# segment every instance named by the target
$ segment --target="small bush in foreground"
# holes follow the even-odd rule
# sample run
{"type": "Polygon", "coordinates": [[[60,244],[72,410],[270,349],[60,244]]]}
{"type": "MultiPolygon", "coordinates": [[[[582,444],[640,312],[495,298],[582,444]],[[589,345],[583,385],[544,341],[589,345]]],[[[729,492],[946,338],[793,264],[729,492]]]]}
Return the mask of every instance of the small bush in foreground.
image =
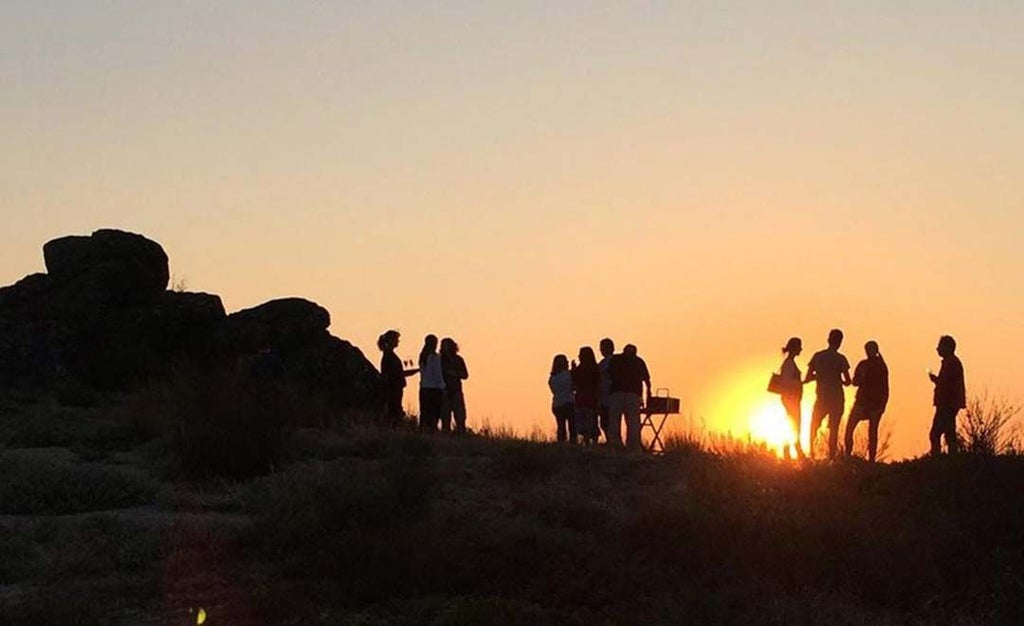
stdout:
{"type": "Polygon", "coordinates": [[[14,454],[7,452],[0,459],[0,514],[68,514],[133,506],[151,502],[156,491],[145,478],[103,465],[87,463],[73,464],[14,454]]]}

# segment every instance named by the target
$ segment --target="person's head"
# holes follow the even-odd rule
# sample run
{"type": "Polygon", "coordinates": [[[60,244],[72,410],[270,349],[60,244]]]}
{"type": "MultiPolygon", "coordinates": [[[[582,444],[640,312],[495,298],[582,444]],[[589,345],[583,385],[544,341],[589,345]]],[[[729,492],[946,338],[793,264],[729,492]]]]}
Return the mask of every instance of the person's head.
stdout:
{"type": "Polygon", "coordinates": [[[440,353],[443,355],[453,355],[458,354],[459,350],[458,344],[450,337],[446,337],[440,341],[440,353]]]}
{"type": "Polygon", "coordinates": [[[399,345],[400,333],[396,330],[391,329],[379,336],[377,344],[380,351],[393,350],[399,345]]]}
{"type": "Polygon", "coordinates": [[[937,347],[938,354],[943,357],[952,356],[955,352],[957,345],[955,339],[951,336],[947,335],[943,335],[939,340],[937,347]]]}
{"type": "Polygon", "coordinates": [[[554,357],[551,372],[552,375],[568,370],[569,368],[568,358],[563,354],[559,354],[554,357]]]}
{"type": "Polygon", "coordinates": [[[637,347],[632,344],[627,344],[623,349],[623,354],[632,357],[637,357],[637,347]]]}
{"type": "Polygon", "coordinates": [[[790,356],[799,356],[802,352],[802,340],[797,337],[791,337],[782,349],[782,352],[790,356]]]}
{"type": "Polygon", "coordinates": [[[839,329],[833,329],[829,332],[828,339],[828,344],[831,349],[837,350],[841,346],[844,337],[843,332],[839,329]]]}
{"type": "Polygon", "coordinates": [[[596,365],[596,358],[593,349],[589,346],[584,346],[580,348],[578,356],[580,363],[584,365],[596,365]]]}
{"type": "Polygon", "coordinates": [[[614,349],[615,349],[613,340],[609,338],[602,338],[599,343],[599,350],[602,356],[606,357],[614,354],[614,349]]]}
{"type": "Polygon", "coordinates": [[[427,334],[424,340],[424,344],[419,357],[419,362],[421,366],[425,363],[426,358],[431,354],[436,353],[438,342],[437,336],[432,334],[427,334]]]}
{"type": "Polygon", "coordinates": [[[867,341],[864,347],[866,356],[869,358],[875,358],[880,356],[880,352],[879,347],[877,342],[873,340],[867,341]]]}

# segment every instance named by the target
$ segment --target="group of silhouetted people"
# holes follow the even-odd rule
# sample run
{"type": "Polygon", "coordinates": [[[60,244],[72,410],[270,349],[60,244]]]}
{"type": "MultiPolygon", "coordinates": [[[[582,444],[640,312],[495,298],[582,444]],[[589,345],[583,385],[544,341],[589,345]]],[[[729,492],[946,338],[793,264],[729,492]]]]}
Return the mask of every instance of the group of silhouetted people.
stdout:
{"type": "Polygon", "coordinates": [[[638,355],[636,346],[628,344],[616,355],[613,340],[605,338],[598,343],[602,358],[599,363],[591,346],[584,346],[579,349],[578,358],[570,363],[566,355],[560,353],[554,357],[548,383],[552,396],[552,412],[556,421],[556,437],[558,442],[596,444],[602,431],[606,444],[615,448],[623,448],[621,428],[624,418],[626,426],[625,449],[638,451],[642,450],[641,433],[641,417],[645,389],[648,398],[651,391],[650,376],[646,363],[638,355]]]}
{"type": "Polygon", "coordinates": [[[430,334],[426,336],[415,368],[407,368],[412,362],[404,363],[395,352],[400,340],[400,332],[389,329],[378,338],[378,346],[382,353],[380,369],[384,388],[383,408],[381,414],[383,423],[393,427],[402,423],[406,416],[403,406],[403,400],[406,378],[418,374],[420,378],[419,400],[420,408],[420,429],[430,432],[452,432],[459,434],[465,433],[467,412],[462,382],[469,376],[465,360],[460,356],[458,344],[452,338],[444,338],[439,342],[436,335],[430,334]]]}
{"type": "MultiPolygon", "coordinates": [[[[769,389],[779,395],[796,436],[792,446],[796,455],[802,458],[806,456],[800,442],[802,386],[812,381],[816,382],[816,395],[810,421],[810,454],[813,458],[813,441],[826,418],[828,430],[828,459],[837,456],[839,427],[845,410],[845,386],[855,386],[857,390],[847,421],[844,439],[845,455],[852,455],[855,429],[861,421],[868,421],[868,459],[875,462],[878,450],[878,428],[889,399],[889,370],[876,341],[868,341],[865,345],[865,358],[859,362],[851,379],[849,361],[839,350],[844,338],[842,330],[834,329],[828,335],[828,347],[814,354],[808,363],[805,377],[794,360],[802,353],[802,341],[795,336],[781,349],[786,356],[777,374],[773,376],[769,389]]],[[[935,387],[933,401],[935,412],[929,438],[932,455],[941,453],[941,441],[944,437],[948,453],[957,452],[956,415],[967,405],[963,365],[955,354],[956,341],[949,335],[940,337],[936,351],[943,358],[939,375],[928,373],[935,387]]],[[[784,456],[790,457],[790,445],[784,448],[784,456]]]]}

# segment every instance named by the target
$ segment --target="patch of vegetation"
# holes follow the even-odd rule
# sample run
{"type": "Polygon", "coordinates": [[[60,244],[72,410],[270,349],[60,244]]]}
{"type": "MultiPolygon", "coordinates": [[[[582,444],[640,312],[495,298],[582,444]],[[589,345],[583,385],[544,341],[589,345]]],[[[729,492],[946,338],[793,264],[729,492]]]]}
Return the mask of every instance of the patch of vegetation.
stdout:
{"type": "Polygon", "coordinates": [[[0,458],[0,514],[66,514],[119,508],[150,503],[155,493],[155,486],[145,477],[106,465],[89,463],[73,463],[35,455],[17,454],[8,450],[0,458]]]}

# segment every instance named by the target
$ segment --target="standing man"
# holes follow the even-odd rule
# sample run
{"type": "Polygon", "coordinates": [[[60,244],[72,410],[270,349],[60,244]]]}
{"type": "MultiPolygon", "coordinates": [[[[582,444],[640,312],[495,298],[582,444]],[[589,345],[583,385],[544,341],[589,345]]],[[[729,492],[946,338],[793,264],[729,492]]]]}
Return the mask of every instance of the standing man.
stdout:
{"type": "Polygon", "coordinates": [[[943,361],[938,375],[929,372],[929,377],[935,386],[933,398],[935,412],[929,436],[932,456],[941,454],[940,438],[944,436],[948,453],[952,454],[958,452],[959,446],[956,429],[956,417],[960,410],[966,407],[966,393],[964,369],[960,359],[955,355],[956,341],[952,336],[944,335],[938,340],[937,351],[943,361]]]}
{"type": "Polygon", "coordinates": [[[638,356],[636,346],[629,344],[624,347],[622,354],[612,356],[609,365],[610,382],[609,417],[610,430],[617,432],[624,414],[626,422],[626,448],[631,451],[642,451],[640,432],[641,425],[640,416],[642,394],[646,385],[647,396],[650,396],[651,386],[649,373],[645,362],[638,356]]]}
{"type": "Polygon", "coordinates": [[[838,351],[844,336],[840,329],[832,329],[828,337],[828,348],[815,353],[808,364],[808,370],[804,382],[816,381],[816,398],[812,413],[809,439],[810,457],[814,457],[814,441],[822,422],[828,416],[829,440],[828,459],[834,459],[838,446],[838,432],[845,407],[844,387],[851,384],[849,372],[850,366],[846,357],[838,351]]]}
{"type": "Polygon", "coordinates": [[[612,432],[610,424],[610,411],[609,404],[611,391],[611,382],[609,370],[609,365],[614,353],[614,341],[609,338],[603,338],[598,345],[602,358],[598,364],[601,377],[601,383],[599,399],[599,406],[600,428],[604,432],[606,443],[620,448],[622,444],[619,423],[612,432]]]}

